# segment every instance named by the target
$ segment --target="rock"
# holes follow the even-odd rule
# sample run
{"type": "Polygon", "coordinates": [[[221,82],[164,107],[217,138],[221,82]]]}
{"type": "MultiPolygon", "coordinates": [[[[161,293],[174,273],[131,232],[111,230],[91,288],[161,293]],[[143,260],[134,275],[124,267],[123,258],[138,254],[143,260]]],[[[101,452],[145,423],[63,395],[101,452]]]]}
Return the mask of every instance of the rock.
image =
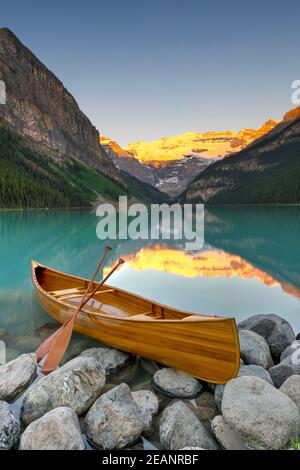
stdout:
{"type": "Polygon", "coordinates": [[[214,400],[217,407],[217,409],[221,411],[221,407],[222,399],[224,393],[225,385],[221,384],[218,384],[215,390],[214,395],[214,400]]]}
{"type": "Polygon", "coordinates": [[[147,372],[151,375],[155,374],[160,368],[160,367],[156,362],[149,359],[143,358],[141,358],[140,362],[140,366],[147,372]]]}
{"type": "Polygon", "coordinates": [[[106,393],[116,387],[116,384],[110,383],[106,383],[104,387],[103,386],[102,394],[106,393]]]}
{"type": "Polygon", "coordinates": [[[300,412],[300,375],[292,375],[282,384],[279,390],[290,398],[297,406],[300,412]]]}
{"type": "Polygon", "coordinates": [[[160,411],[170,404],[172,400],[172,398],[168,397],[165,395],[153,389],[152,382],[151,380],[148,380],[141,383],[136,383],[138,384],[131,385],[131,390],[134,391],[147,390],[151,392],[155,393],[156,396],[158,400],[159,406],[159,411],[160,411]]]}
{"type": "Polygon", "coordinates": [[[138,406],[135,401],[127,384],[123,383],[115,387],[111,390],[98,398],[87,414],[85,419],[86,429],[86,433],[89,439],[97,446],[103,449],[121,449],[134,443],[140,436],[143,430],[144,423],[138,406]]]}
{"type": "Polygon", "coordinates": [[[266,450],[279,449],[283,449],[291,437],[297,435],[300,424],[300,414],[298,408],[292,400],[259,377],[250,377],[244,376],[231,380],[226,384],[222,401],[222,412],[224,420],[238,436],[244,445],[249,449],[266,450]]]}
{"type": "Polygon", "coordinates": [[[187,446],[181,449],[178,450],[207,450],[202,448],[203,447],[191,447],[187,446]]]}
{"type": "MultiPolygon", "coordinates": [[[[237,376],[237,377],[248,376],[254,376],[259,377],[264,380],[273,385],[273,382],[271,377],[268,371],[262,367],[261,366],[253,365],[241,365],[239,372],[237,376]]],[[[215,402],[219,410],[221,410],[221,404],[224,391],[225,385],[217,385],[214,396],[215,402]]]]}
{"type": "Polygon", "coordinates": [[[20,426],[19,421],[16,420],[12,412],[11,412],[9,404],[4,401],[0,401],[0,450],[9,450],[13,448],[17,443],[20,431],[20,426]]]}
{"type": "Polygon", "coordinates": [[[282,351],[295,340],[295,334],[290,324],[286,320],[275,314],[261,314],[252,316],[238,324],[239,329],[244,329],[253,331],[265,338],[270,348],[271,353],[275,358],[279,358],[282,351]]]}
{"type": "Polygon", "coordinates": [[[153,377],[152,382],[154,388],[167,396],[174,398],[195,398],[201,391],[203,387],[199,381],[195,378],[183,372],[174,369],[168,368],[163,368],[156,372],[153,377]]]}
{"type": "Polygon", "coordinates": [[[22,420],[26,425],[39,418],[54,408],[63,406],[67,406],[71,408],[79,415],[85,413],[99,396],[101,393],[105,384],[105,373],[98,362],[95,359],[87,357],[79,357],[72,360],[63,366],[42,379],[31,387],[26,393],[23,402],[21,413],[22,420]]]}
{"type": "Polygon", "coordinates": [[[85,446],[82,438],[78,419],[76,414],[70,407],[58,407],[47,413],[43,416],[30,424],[25,430],[21,438],[20,446],[20,450],[84,450],[85,446]]]}
{"type": "Polygon", "coordinates": [[[199,397],[195,399],[196,405],[196,410],[195,412],[203,424],[208,423],[210,424],[210,421],[214,418],[217,413],[217,408],[214,399],[214,395],[208,391],[204,391],[199,397]]]}
{"type": "Polygon", "coordinates": [[[138,369],[138,361],[136,357],[126,352],[121,351],[113,348],[102,346],[104,347],[91,348],[84,351],[80,355],[80,357],[92,357],[98,361],[98,362],[106,372],[107,381],[115,383],[128,382],[132,380],[136,373],[138,369]]]}
{"type": "Polygon", "coordinates": [[[293,375],[300,375],[300,361],[293,361],[293,355],[290,355],[278,364],[268,370],[274,383],[275,387],[279,388],[285,382],[287,378],[293,375]]]}
{"type": "Polygon", "coordinates": [[[296,336],[296,340],[300,340],[300,331],[296,336]]]}
{"type": "Polygon", "coordinates": [[[94,341],[87,338],[86,339],[82,339],[71,342],[60,364],[63,365],[78,356],[85,350],[86,350],[95,346],[95,341],[94,341]]]}
{"type": "Polygon", "coordinates": [[[274,364],[267,341],[260,335],[252,331],[248,330],[239,330],[239,334],[240,350],[241,356],[245,364],[250,364],[262,366],[264,369],[268,369],[274,365],[274,364]]]}
{"type": "Polygon", "coordinates": [[[42,343],[61,326],[57,323],[50,323],[50,322],[43,325],[32,332],[26,335],[16,338],[14,345],[18,350],[27,351],[32,351],[38,348],[42,343]]]}
{"type": "Polygon", "coordinates": [[[148,390],[141,390],[139,391],[133,391],[132,394],[134,400],[138,406],[142,417],[143,423],[143,430],[148,432],[151,428],[153,416],[158,413],[159,405],[158,397],[152,392],[148,390]]]}
{"type": "Polygon", "coordinates": [[[22,355],[12,361],[0,366],[0,400],[5,400],[9,401],[13,399],[23,391],[32,381],[36,375],[37,366],[36,357],[34,353],[22,355]]]}
{"type": "Polygon", "coordinates": [[[300,360],[300,351],[297,350],[300,349],[300,340],[296,340],[291,344],[282,352],[280,357],[280,361],[282,361],[292,354],[296,353],[297,356],[300,360]]]}
{"type": "Polygon", "coordinates": [[[201,422],[192,410],[182,401],[178,401],[165,408],[161,416],[159,432],[162,448],[170,450],[176,450],[181,449],[187,446],[196,447],[201,447],[208,450],[216,450],[218,447],[212,436],[207,431],[201,422]]]}
{"type": "Polygon", "coordinates": [[[269,372],[261,366],[255,365],[241,365],[238,375],[238,377],[247,376],[254,376],[259,377],[272,385],[273,385],[273,383],[269,372]]]}
{"type": "Polygon", "coordinates": [[[239,438],[235,433],[225,421],[222,415],[217,415],[213,420],[211,424],[211,428],[214,435],[217,441],[223,449],[228,450],[247,450],[246,448],[239,438]]]}

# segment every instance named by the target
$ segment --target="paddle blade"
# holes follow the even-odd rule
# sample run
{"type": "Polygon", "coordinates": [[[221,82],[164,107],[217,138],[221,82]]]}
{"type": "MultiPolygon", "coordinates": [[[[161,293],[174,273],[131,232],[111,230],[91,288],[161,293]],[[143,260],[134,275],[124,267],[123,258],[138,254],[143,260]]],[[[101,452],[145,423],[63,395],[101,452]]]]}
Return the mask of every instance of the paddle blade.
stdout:
{"type": "Polygon", "coordinates": [[[75,321],[77,315],[73,315],[68,322],[66,322],[60,330],[58,335],[52,340],[51,346],[47,357],[44,364],[43,363],[42,371],[44,374],[48,374],[54,370],[55,370],[58,365],[63,357],[71,339],[75,321]]]}
{"type": "Polygon", "coordinates": [[[39,346],[35,352],[36,357],[38,363],[44,358],[49,351],[52,346],[53,342],[57,336],[65,326],[71,319],[73,317],[71,317],[53,333],[39,346]]]}
{"type": "Polygon", "coordinates": [[[50,336],[39,346],[35,352],[35,353],[37,360],[38,363],[43,359],[48,352],[50,348],[53,341],[56,337],[61,328],[61,327],[57,330],[50,336]]]}

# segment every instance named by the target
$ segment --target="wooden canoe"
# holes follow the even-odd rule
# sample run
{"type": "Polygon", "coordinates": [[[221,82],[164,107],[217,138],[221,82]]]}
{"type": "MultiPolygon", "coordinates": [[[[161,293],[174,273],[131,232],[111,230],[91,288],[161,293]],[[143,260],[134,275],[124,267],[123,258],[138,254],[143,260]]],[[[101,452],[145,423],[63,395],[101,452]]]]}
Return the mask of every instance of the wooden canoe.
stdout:
{"type": "MultiPolygon", "coordinates": [[[[157,361],[171,367],[181,370],[206,381],[214,383],[225,383],[237,375],[240,365],[240,356],[238,336],[234,318],[200,315],[193,314],[166,306],[118,288],[106,284],[82,310],[77,317],[74,328],[77,332],[116,348],[157,361]]],[[[39,302],[49,315],[59,322],[64,323],[74,312],[88,284],[88,280],[63,273],[32,261],[32,280],[39,302]]]]}

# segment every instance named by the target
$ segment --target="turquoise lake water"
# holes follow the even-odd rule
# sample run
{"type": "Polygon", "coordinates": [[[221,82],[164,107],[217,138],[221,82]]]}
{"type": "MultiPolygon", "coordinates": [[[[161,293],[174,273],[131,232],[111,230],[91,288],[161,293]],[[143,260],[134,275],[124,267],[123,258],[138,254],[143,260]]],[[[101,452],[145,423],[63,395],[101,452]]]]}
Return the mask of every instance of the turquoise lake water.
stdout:
{"type": "MultiPolygon", "coordinates": [[[[289,320],[297,334],[300,330],[300,207],[251,208],[229,208],[211,208],[205,211],[205,245],[200,252],[185,252],[183,244],[177,241],[109,241],[113,248],[106,264],[109,268],[121,255],[127,262],[110,280],[112,284],[167,304],[197,313],[235,316],[238,321],[256,313],[276,313],[289,320]]],[[[106,242],[100,242],[96,236],[97,217],[88,211],[34,211],[30,212],[0,212],[0,329],[7,345],[8,360],[35,346],[30,344],[30,333],[51,320],[38,305],[32,291],[30,267],[31,258],[57,269],[88,278],[92,274],[106,242]],[[25,336],[28,342],[19,341],[25,336]]]]}

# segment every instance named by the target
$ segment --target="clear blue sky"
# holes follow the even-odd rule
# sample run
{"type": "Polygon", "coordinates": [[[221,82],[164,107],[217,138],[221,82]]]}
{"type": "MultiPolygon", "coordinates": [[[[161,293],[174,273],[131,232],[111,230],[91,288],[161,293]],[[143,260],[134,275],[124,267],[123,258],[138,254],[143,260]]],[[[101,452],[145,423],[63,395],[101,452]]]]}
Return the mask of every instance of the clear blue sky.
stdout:
{"type": "Polygon", "coordinates": [[[115,139],[124,145],[135,140],[148,140],[189,131],[205,131],[258,126],[269,117],[278,118],[288,109],[294,106],[291,102],[291,81],[300,78],[300,0],[280,2],[256,0],[249,2],[234,1],[168,0],[90,0],[82,1],[54,0],[50,2],[2,0],[0,7],[0,26],[7,26],[59,77],[77,100],[81,108],[101,132],[115,139]]]}

